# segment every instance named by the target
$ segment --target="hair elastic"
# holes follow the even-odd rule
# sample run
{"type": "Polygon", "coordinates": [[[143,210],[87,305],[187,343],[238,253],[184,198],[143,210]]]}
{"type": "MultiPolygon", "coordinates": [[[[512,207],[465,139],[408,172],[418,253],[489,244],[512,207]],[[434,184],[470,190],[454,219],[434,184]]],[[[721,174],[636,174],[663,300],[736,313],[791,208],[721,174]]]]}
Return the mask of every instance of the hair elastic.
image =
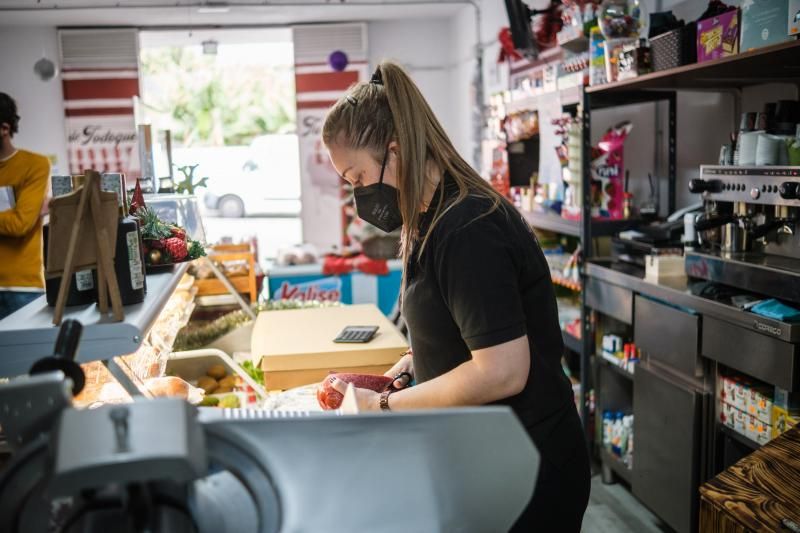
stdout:
{"type": "Polygon", "coordinates": [[[370,82],[372,84],[379,85],[383,85],[382,75],[379,67],[378,66],[372,75],[370,82]]]}

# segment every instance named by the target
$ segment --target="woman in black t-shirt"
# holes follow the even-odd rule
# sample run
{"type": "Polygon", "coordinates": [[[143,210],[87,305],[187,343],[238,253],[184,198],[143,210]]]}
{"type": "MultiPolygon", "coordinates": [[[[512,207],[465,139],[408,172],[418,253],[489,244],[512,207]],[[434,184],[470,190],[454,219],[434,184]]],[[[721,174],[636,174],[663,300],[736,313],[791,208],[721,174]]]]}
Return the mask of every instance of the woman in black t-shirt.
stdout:
{"type": "MultiPolygon", "coordinates": [[[[408,353],[386,375],[409,372],[418,384],[390,394],[356,388],[356,398],[361,410],[403,410],[491,404],[509,405],[526,428],[542,457],[539,476],[532,500],[512,531],[579,532],[588,500],[590,471],[585,439],[573,400],[571,385],[560,367],[563,345],[549,269],[534,234],[513,207],[460,157],[412,79],[396,63],[382,62],[369,83],[359,83],[331,108],[323,128],[323,138],[338,174],[353,186],[358,216],[387,232],[401,228],[401,255],[405,265],[402,289],[403,314],[409,327],[413,355],[408,353]]],[[[333,386],[344,394],[347,385],[334,379],[333,386]]]]}

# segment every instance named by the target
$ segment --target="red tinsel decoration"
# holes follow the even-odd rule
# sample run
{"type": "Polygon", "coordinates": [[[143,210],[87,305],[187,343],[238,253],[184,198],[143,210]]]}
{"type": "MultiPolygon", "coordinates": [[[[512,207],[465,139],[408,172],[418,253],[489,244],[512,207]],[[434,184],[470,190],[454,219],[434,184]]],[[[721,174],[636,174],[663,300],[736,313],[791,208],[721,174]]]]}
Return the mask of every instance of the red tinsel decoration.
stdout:
{"type": "Polygon", "coordinates": [[[510,59],[510,60],[517,61],[522,59],[522,55],[518,52],[514,46],[512,36],[509,27],[503,27],[498,34],[498,39],[501,45],[501,47],[497,62],[500,63],[505,62],[510,59]]]}

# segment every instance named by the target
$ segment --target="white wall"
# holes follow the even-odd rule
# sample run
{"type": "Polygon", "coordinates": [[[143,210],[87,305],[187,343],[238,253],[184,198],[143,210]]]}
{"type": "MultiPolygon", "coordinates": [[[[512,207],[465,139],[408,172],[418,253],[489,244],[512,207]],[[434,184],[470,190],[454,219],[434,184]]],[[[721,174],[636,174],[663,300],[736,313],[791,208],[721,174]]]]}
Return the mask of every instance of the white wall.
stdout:
{"type": "Polygon", "coordinates": [[[10,27],[0,26],[0,48],[2,55],[0,62],[0,91],[9,94],[16,100],[21,118],[19,132],[14,139],[15,146],[50,156],[54,156],[58,159],[53,170],[68,172],[62,86],[60,77],[44,82],[33,73],[33,64],[44,55],[58,64],[57,32],[54,27],[10,27]]]}
{"type": "Polygon", "coordinates": [[[368,23],[368,49],[370,68],[370,74],[381,60],[391,59],[400,63],[407,69],[445,129],[451,136],[457,125],[456,115],[459,111],[451,98],[452,93],[450,36],[451,28],[447,19],[418,20],[414,19],[387,21],[373,21],[368,23]]]}

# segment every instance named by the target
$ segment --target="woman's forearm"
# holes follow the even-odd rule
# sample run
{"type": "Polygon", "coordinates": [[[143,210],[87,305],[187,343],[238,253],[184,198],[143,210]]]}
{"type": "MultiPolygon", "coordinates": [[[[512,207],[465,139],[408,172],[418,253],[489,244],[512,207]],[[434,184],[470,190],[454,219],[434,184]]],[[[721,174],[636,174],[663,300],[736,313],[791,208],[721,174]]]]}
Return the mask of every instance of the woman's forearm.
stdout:
{"type": "Polygon", "coordinates": [[[474,352],[471,360],[432,380],[402,390],[391,395],[389,399],[389,405],[392,410],[400,410],[478,405],[489,403],[518,394],[527,382],[530,354],[526,336],[492,348],[474,352]]]}

